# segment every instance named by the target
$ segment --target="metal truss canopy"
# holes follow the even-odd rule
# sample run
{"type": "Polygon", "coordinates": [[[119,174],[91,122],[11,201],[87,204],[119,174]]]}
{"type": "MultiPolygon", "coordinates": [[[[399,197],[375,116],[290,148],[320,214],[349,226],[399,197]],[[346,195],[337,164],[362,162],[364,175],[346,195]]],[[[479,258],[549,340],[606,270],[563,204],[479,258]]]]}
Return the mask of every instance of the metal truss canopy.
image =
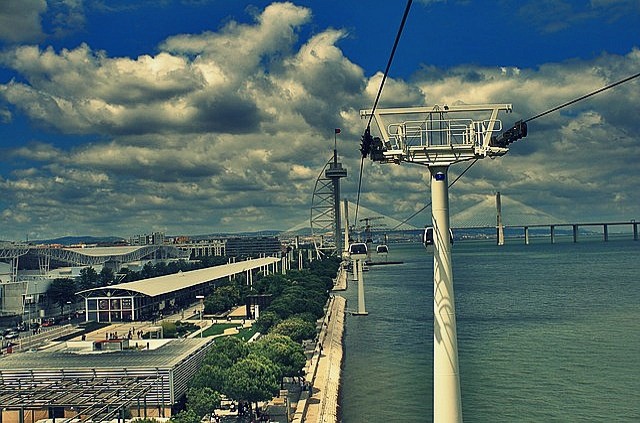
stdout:
{"type": "Polygon", "coordinates": [[[25,379],[0,380],[0,409],[10,411],[38,410],[56,407],[72,409],[76,412],[80,422],[109,420],[120,415],[131,406],[147,406],[146,395],[156,388],[159,378],[154,376],[132,377],[98,377],[90,379],[74,378],[65,378],[54,380],[25,379]]]}

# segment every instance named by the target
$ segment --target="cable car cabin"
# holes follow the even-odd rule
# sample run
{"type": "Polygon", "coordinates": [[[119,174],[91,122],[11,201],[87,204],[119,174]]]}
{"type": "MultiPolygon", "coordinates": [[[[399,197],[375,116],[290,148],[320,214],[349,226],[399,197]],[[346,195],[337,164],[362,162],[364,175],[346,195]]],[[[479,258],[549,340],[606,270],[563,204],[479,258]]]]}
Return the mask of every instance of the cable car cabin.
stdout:
{"type": "Polygon", "coordinates": [[[388,253],[388,249],[387,245],[378,245],[376,249],[376,252],[379,254],[384,254],[388,253]]]}
{"type": "MultiPolygon", "coordinates": [[[[434,246],[434,232],[433,227],[426,227],[423,236],[423,243],[425,247],[429,250],[431,250],[434,246]]],[[[451,229],[449,229],[450,238],[450,242],[453,246],[454,241],[453,234],[451,229]]]]}
{"type": "Polygon", "coordinates": [[[350,255],[351,259],[358,260],[366,259],[367,257],[367,247],[365,243],[354,243],[350,245],[349,250],[350,255]]]}

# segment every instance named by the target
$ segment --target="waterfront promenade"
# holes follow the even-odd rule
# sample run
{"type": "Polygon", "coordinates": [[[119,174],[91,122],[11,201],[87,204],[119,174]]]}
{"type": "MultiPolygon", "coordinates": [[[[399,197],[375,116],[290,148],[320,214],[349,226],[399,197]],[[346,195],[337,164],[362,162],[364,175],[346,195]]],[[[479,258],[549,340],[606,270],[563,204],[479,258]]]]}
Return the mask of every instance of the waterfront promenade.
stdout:
{"type": "Polygon", "coordinates": [[[331,296],[327,310],[313,355],[307,363],[305,370],[306,374],[312,385],[312,392],[305,391],[301,394],[292,422],[319,423],[338,422],[338,401],[343,350],[342,339],[343,340],[346,299],[340,296],[331,296]]]}

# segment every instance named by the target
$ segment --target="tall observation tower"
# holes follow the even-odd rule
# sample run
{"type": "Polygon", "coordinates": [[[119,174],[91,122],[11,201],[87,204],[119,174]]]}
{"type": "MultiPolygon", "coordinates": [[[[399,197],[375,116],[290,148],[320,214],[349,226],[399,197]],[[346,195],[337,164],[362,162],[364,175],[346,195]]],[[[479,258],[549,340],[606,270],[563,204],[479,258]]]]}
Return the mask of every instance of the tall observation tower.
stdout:
{"type": "Polygon", "coordinates": [[[341,217],[340,208],[341,204],[340,187],[340,179],[347,177],[347,171],[338,160],[336,137],[340,133],[340,129],[335,129],[334,134],[334,144],[333,157],[328,161],[316,182],[313,195],[311,211],[311,227],[316,249],[319,253],[332,254],[334,253],[340,256],[342,252],[341,231],[341,217]],[[333,234],[333,241],[324,239],[324,234],[330,232],[333,234]]]}

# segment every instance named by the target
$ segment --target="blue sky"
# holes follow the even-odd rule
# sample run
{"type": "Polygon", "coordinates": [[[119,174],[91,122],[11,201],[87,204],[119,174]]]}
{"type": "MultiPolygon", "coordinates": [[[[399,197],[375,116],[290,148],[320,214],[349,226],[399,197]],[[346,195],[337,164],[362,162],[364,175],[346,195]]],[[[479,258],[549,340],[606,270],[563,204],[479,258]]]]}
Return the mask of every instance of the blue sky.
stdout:
{"type": "MultiPolygon", "coordinates": [[[[315,1],[285,2],[193,0],[174,1],[4,0],[0,10],[0,239],[16,240],[71,235],[127,235],[157,231],[178,234],[289,228],[307,220],[314,182],[331,151],[334,127],[341,127],[339,151],[350,176],[342,188],[345,196],[355,201],[359,163],[358,144],[364,125],[357,111],[371,107],[405,6],[405,2],[315,1]]],[[[640,3],[633,0],[552,1],[467,1],[414,1],[381,100],[381,105],[406,106],[463,103],[513,103],[514,114],[503,117],[505,126],[640,71],[640,3]]],[[[497,190],[516,201],[564,221],[625,220],[640,217],[638,196],[640,145],[637,134],[640,83],[637,79],[597,97],[531,123],[529,136],[500,159],[480,161],[451,191],[452,212],[475,206],[497,190]]],[[[422,167],[383,165],[366,162],[361,202],[367,207],[402,220],[428,202],[428,178],[422,167]]],[[[419,227],[427,223],[428,214],[410,222],[419,227]]],[[[453,166],[453,175],[464,167],[453,166]]]]}

